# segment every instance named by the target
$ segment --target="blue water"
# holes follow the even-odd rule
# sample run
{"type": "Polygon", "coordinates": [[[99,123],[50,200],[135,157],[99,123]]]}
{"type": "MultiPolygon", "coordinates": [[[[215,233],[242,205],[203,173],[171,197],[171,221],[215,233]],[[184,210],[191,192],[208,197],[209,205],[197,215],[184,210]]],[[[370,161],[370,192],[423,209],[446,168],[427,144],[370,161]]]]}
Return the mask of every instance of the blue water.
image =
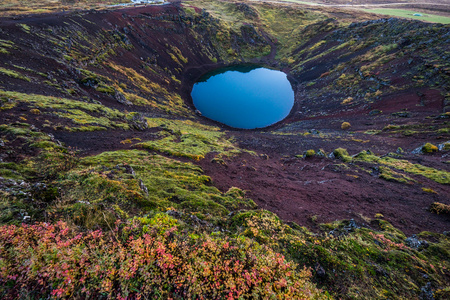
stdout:
{"type": "Polygon", "coordinates": [[[195,107],[201,112],[203,116],[235,128],[251,129],[258,128],[262,128],[268,126],[284,119],[290,112],[294,103],[294,93],[285,73],[275,70],[258,67],[241,66],[219,70],[206,75],[194,84],[191,94],[195,107]]]}

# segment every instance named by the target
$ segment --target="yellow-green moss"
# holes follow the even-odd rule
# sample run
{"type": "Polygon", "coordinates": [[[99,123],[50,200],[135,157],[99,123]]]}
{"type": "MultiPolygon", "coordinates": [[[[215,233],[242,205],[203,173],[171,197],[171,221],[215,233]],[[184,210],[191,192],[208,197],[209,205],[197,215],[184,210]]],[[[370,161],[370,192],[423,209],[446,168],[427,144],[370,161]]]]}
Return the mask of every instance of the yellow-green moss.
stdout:
{"type": "Polygon", "coordinates": [[[15,71],[7,69],[0,67],[0,73],[1,73],[10,77],[23,80],[30,82],[31,80],[31,79],[15,71]]]}
{"type": "Polygon", "coordinates": [[[203,159],[208,152],[216,152],[225,155],[231,155],[241,152],[230,140],[226,138],[224,133],[220,131],[217,127],[208,126],[190,121],[183,121],[159,119],[149,119],[148,121],[151,126],[157,126],[163,129],[163,132],[159,135],[163,138],[157,140],[144,142],[136,145],[139,147],[156,151],[179,157],[187,157],[196,160],[203,159]]]}
{"type": "Polygon", "coordinates": [[[351,126],[352,125],[348,122],[343,122],[341,125],[341,129],[344,130],[349,129],[351,126]]]}
{"type": "MultiPolygon", "coordinates": [[[[28,103],[34,106],[34,109],[41,111],[47,109],[53,110],[52,114],[62,118],[66,118],[69,119],[76,124],[97,126],[98,128],[103,127],[130,129],[125,114],[117,110],[106,107],[100,104],[91,103],[56,97],[5,91],[0,90],[0,97],[4,97],[9,99],[14,102],[21,102],[28,103]],[[101,114],[97,117],[92,116],[95,114],[101,114]]],[[[96,127],[91,127],[92,129],[96,127]]]]}
{"type": "Polygon", "coordinates": [[[340,159],[347,162],[352,160],[349,154],[346,149],[342,148],[338,148],[333,151],[333,153],[335,158],[340,159]]]}
{"type": "Polygon", "coordinates": [[[316,153],[315,150],[311,149],[309,150],[307,150],[305,154],[306,159],[307,158],[315,156],[316,153]]]}
{"type": "Polygon", "coordinates": [[[443,214],[450,215],[450,205],[445,204],[438,202],[434,202],[430,207],[430,211],[437,214],[443,214]]]}
{"type": "Polygon", "coordinates": [[[355,156],[354,159],[356,161],[364,161],[378,164],[406,172],[412,174],[423,176],[439,183],[444,184],[450,184],[450,172],[429,167],[424,166],[419,164],[414,164],[406,160],[398,159],[389,156],[381,157],[376,156],[363,151],[355,156]]]}
{"type": "Polygon", "coordinates": [[[436,192],[436,191],[430,188],[422,188],[423,191],[427,193],[439,194],[436,192]]]}
{"type": "Polygon", "coordinates": [[[153,155],[141,150],[129,150],[125,151],[105,152],[96,156],[83,158],[80,162],[79,166],[68,172],[60,184],[65,191],[62,202],[67,209],[72,210],[73,203],[80,199],[93,205],[103,205],[113,209],[112,205],[119,205],[123,211],[130,215],[144,212],[154,209],[164,209],[168,207],[173,207],[193,212],[210,213],[212,217],[224,216],[231,210],[256,207],[254,202],[244,196],[243,192],[235,188],[223,194],[216,188],[209,185],[211,179],[203,174],[202,169],[194,164],[181,162],[158,155],[153,155]]]}
{"type": "Polygon", "coordinates": [[[426,143],[422,148],[422,152],[425,153],[431,153],[436,152],[438,151],[438,147],[430,143],[426,143]]]}

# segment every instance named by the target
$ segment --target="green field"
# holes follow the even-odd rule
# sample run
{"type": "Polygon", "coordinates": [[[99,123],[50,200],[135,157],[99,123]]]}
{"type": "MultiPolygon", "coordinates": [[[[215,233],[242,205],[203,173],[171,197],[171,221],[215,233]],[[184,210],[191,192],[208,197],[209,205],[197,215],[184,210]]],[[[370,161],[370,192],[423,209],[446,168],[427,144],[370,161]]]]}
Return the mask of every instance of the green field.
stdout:
{"type": "Polygon", "coordinates": [[[406,18],[414,19],[429,22],[446,24],[450,24],[450,17],[439,16],[437,15],[425,14],[413,11],[408,10],[396,9],[380,8],[376,8],[378,9],[364,9],[364,11],[372,13],[387,15],[399,17],[406,18]],[[414,14],[419,14],[422,16],[414,16],[414,14]]]}
{"type": "MultiPolygon", "coordinates": [[[[354,9],[359,9],[366,12],[385,15],[393,16],[402,18],[406,18],[419,20],[427,22],[435,23],[450,24],[450,17],[441,16],[437,15],[421,13],[416,11],[402,9],[390,8],[382,8],[364,9],[360,7],[354,6],[348,6],[348,8],[354,9]],[[414,14],[420,14],[420,16],[414,16],[414,14]]],[[[339,5],[334,5],[324,4],[306,1],[298,0],[283,0],[289,2],[308,5],[316,6],[335,7],[333,6],[339,7],[339,5]]],[[[340,8],[347,8],[346,6],[340,6],[340,8]]]]}
{"type": "Polygon", "coordinates": [[[296,0],[284,0],[287,2],[292,2],[296,3],[309,5],[316,6],[327,6],[324,4],[318,3],[306,1],[296,0]]]}

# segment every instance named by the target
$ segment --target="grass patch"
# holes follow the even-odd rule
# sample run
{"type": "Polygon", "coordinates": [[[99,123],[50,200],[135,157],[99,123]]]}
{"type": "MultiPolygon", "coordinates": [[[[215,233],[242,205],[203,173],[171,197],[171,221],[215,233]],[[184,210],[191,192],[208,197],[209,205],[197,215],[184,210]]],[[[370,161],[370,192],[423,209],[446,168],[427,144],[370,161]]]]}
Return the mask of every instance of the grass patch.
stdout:
{"type": "Polygon", "coordinates": [[[62,118],[70,119],[76,124],[84,125],[88,124],[98,127],[91,127],[91,129],[103,127],[129,129],[130,127],[126,119],[126,114],[123,113],[115,109],[108,108],[100,104],[90,103],[63,98],[31,94],[27,94],[0,90],[0,98],[7,98],[14,102],[22,102],[31,104],[35,108],[41,110],[49,110],[52,114],[62,118]]]}
{"type": "Polygon", "coordinates": [[[363,161],[367,162],[376,163],[382,166],[392,168],[406,172],[411,174],[418,175],[425,177],[439,183],[444,184],[450,184],[450,172],[449,172],[428,167],[418,164],[414,164],[408,161],[394,158],[387,156],[383,157],[379,157],[368,153],[364,151],[355,156],[354,159],[356,161],[363,161]]]}
{"type": "Polygon", "coordinates": [[[418,20],[435,23],[450,24],[450,17],[421,13],[409,10],[398,9],[382,8],[378,8],[376,9],[364,9],[364,11],[372,13],[379,14],[388,15],[398,17],[418,20]]]}
{"type": "MultiPolygon", "coordinates": [[[[224,216],[233,210],[256,207],[254,202],[244,196],[243,192],[235,188],[226,193],[222,193],[216,188],[210,185],[211,179],[203,174],[202,169],[194,164],[181,162],[158,155],[152,155],[145,151],[139,150],[105,152],[96,156],[84,158],[80,161],[80,165],[68,173],[60,183],[61,188],[66,191],[62,200],[64,211],[81,225],[89,227],[95,226],[91,222],[93,212],[87,213],[79,210],[85,206],[100,205],[107,208],[114,204],[118,205],[129,214],[140,214],[153,210],[163,210],[172,207],[195,213],[209,214],[211,219],[224,216]],[[90,204],[76,202],[80,199],[90,204]]],[[[96,219],[102,219],[101,210],[99,210],[96,219]]]]}
{"type": "MultiPolygon", "coordinates": [[[[146,105],[150,105],[158,108],[171,114],[177,114],[187,116],[192,114],[191,110],[186,105],[179,95],[175,93],[170,93],[163,87],[159,84],[151,81],[133,69],[129,68],[109,62],[105,65],[124,76],[137,88],[148,95],[146,98],[137,95],[132,93],[124,93],[126,99],[136,104],[144,103],[146,105]]],[[[116,89],[121,92],[124,92],[121,88],[117,86],[116,89]]]]}
{"type": "Polygon", "coordinates": [[[442,204],[444,203],[434,202],[430,207],[430,211],[437,214],[441,214],[450,215],[450,205],[442,204]]]}
{"type": "Polygon", "coordinates": [[[411,184],[415,182],[417,182],[416,181],[398,172],[396,172],[390,168],[385,166],[380,166],[378,167],[379,177],[388,181],[393,181],[401,183],[411,184]]]}
{"type": "Polygon", "coordinates": [[[0,67],[0,73],[1,73],[12,78],[20,79],[29,82],[31,82],[31,79],[15,71],[6,69],[0,67]]]}
{"type": "Polygon", "coordinates": [[[156,151],[179,157],[187,157],[196,160],[203,159],[207,153],[213,152],[217,152],[221,155],[232,155],[241,152],[230,140],[225,137],[225,133],[221,132],[219,128],[210,126],[203,125],[189,121],[181,121],[161,119],[149,119],[149,123],[164,130],[160,133],[161,139],[153,141],[149,141],[137,144],[138,147],[156,151]]]}

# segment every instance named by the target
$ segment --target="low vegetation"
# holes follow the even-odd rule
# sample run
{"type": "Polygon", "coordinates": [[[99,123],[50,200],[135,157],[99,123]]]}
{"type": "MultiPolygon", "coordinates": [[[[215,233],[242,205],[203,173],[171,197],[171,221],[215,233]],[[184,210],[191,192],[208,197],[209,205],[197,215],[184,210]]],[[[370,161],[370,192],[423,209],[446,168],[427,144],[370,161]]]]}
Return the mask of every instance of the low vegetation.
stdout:
{"type": "Polygon", "coordinates": [[[122,1],[116,0],[97,0],[93,1],[79,0],[43,0],[38,2],[30,3],[27,2],[26,4],[20,0],[4,0],[0,5],[0,16],[4,16],[24,14],[48,13],[68,10],[91,9],[100,9],[105,7],[105,5],[110,5],[130,2],[127,0],[122,1]]]}
{"type": "Polygon", "coordinates": [[[142,148],[160,152],[177,157],[187,157],[196,160],[204,159],[207,153],[214,152],[221,156],[226,155],[232,155],[241,152],[225,135],[219,128],[210,126],[203,125],[189,121],[175,121],[160,119],[150,119],[149,122],[152,126],[155,125],[162,129],[160,135],[161,139],[139,143],[135,146],[142,148]]]}
{"type": "Polygon", "coordinates": [[[225,236],[193,235],[185,235],[179,230],[180,225],[178,221],[164,214],[158,214],[151,218],[134,219],[126,223],[116,222],[110,232],[101,231],[79,232],[62,222],[52,225],[42,223],[31,226],[2,226],[0,233],[3,243],[8,244],[8,250],[1,248],[2,265],[0,293],[5,297],[44,296],[57,298],[68,297],[103,297],[124,299],[131,297],[150,297],[182,299],[187,298],[205,299],[216,298],[253,298],[280,297],[284,299],[301,298],[328,299],[329,298],[309,282],[310,272],[306,270],[297,270],[295,264],[287,262],[283,256],[246,238],[229,238],[225,236]]]}
{"type": "Polygon", "coordinates": [[[365,11],[382,15],[387,15],[395,17],[400,17],[404,18],[420,20],[422,21],[439,23],[446,24],[450,24],[450,17],[448,17],[432,14],[419,12],[410,10],[400,9],[378,8],[376,9],[365,9],[365,11]]]}
{"type": "Polygon", "coordinates": [[[434,202],[430,207],[430,211],[437,214],[441,214],[450,215],[450,205],[442,204],[444,203],[434,202]]]}
{"type": "Polygon", "coordinates": [[[351,126],[352,125],[348,122],[343,122],[341,125],[341,129],[344,130],[346,130],[350,128],[351,126]]]}
{"type": "Polygon", "coordinates": [[[354,159],[356,161],[362,161],[366,162],[375,163],[381,166],[387,167],[392,170],[393,169],[399,170],[410,174],[422,176],[442,184],[450,184],[450,172],[429,167],[418,164],[414,164],[406,160],[396,158],[389,156],[379,157],[371,153],[366,153],[368,152],[364,151],[355,156],[354,159]]]}

